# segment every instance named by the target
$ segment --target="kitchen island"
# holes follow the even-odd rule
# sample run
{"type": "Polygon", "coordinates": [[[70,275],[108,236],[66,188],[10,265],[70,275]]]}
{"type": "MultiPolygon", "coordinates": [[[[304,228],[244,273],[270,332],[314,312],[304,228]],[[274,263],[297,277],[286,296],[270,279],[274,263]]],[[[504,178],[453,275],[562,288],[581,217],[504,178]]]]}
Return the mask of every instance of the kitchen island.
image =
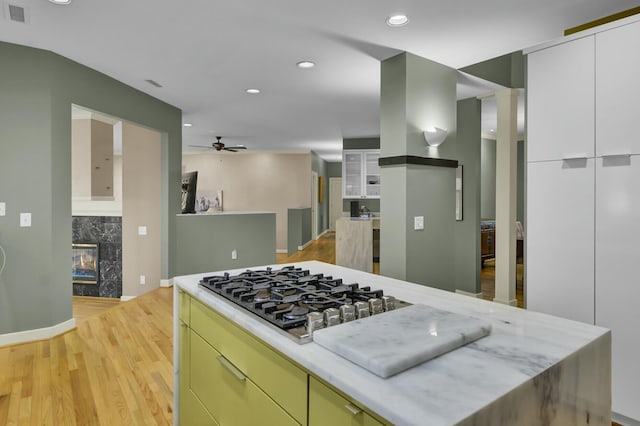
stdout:
{"type": "Polygon", "coordinates": [[[379,242],[374,239],[374,233],[380,229],[380,217],[374,217],[360,218],[358,217],[341,217],[336,220],[336,265],[342,266],[366,272],[373,272],[373,267],[374,257],[379,256],[379,242]],[[378,244],[378,250],[376,250],[376,244],[378,244]]]}
{"type": "Polygon", "coordinates": [[[380,290],[399,299],[481,319],[492,324],[490,335],[386,379],[377,376],[313,342],[300,345],[255,315],[198,286],[203,274],[175,277],[175,375],[176,423],[187,424],[185,419],[202,424],[224,423],[235,416],[243,417],[237,421],[251,424],[250,416],[259,408],[262,424],[342,424],[340,415],[354,416],[350,424],[445,425],[457,424],[502,425],[527,424],[572,424],[609,425],[611,416],[611,334],[605,329],[337,266],[311,261],[292,265],[380,290]]]}

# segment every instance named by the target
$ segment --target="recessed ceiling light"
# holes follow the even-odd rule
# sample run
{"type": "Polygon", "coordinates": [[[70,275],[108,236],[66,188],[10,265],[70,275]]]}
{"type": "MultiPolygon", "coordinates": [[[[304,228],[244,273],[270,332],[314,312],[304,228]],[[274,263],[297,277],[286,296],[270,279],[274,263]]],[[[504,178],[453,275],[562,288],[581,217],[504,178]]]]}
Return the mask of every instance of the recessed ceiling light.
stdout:
{"type": "Polygon", "coordinates": [[[314,67],[315,65],[315,63],[310,61],[302,61],[300,62],[296,63],[297,67],[305,69],[314,67]]]}
{"type": "Polygon", "coordinates": [[[394,27],[406,25],[409,21],[408,17],[405,15],[395,15],[388,17],[386,20],[386,24],[389,26],[394,27]]]}
{"type": "Polygon", "coordinates": [[[49,0],[51,3],[63,5],[67,5],[71,3],[71,0],[49,0]]]}
{"type": "Polygon", "coordinates": [[[261,91],[259,89],[253,88],[245,89],[246,93],[253,94],[259,94],[261,91]]]}
{"type": "Polygon", "coordinates": [[[184,127],[192,127],[192,124],[190,123],[184,123],[184,127]]]}

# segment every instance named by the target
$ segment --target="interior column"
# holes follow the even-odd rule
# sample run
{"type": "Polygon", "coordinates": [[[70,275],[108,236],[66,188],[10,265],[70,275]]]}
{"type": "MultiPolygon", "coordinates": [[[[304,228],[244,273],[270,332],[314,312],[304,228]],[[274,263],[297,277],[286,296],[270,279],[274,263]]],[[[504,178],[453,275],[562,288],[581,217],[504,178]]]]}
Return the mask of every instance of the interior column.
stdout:
{"type": "Polygon", "coordinates": [[[403,53],[381,62],[381,155],[381,201],[380,271],[383,275],[453,291],[455,287],[455,178],[457,162],[448,160],[456,157],[456,70],[435,62],[407,53],[403,53]],[[444,143],[437,147],[428,147],[422,132],[434,127],[447,129],[448,135],[444,143]]]}
{"type": "Polygon", "coordinates": [[[515,231],[517,194],[516,190],[517,168],[517,109],[518,91],[514,89],[507,89],[496,92],[497,110],[496,170],[496,197],[495,268],[495,302],[516,306],[516,235],[515,231]]]}

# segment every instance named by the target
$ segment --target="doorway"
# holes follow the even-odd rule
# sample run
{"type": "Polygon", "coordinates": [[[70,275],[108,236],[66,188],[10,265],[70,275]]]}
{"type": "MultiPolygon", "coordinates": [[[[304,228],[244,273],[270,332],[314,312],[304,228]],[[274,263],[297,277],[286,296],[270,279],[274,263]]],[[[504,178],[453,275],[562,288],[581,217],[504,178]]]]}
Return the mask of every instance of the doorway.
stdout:
{"type": "Polygon", "coordinates": [[[331,231],[335,231],[336,220],[342,216],[343,207],[342,204],[342,177],[333,177],[329,179],[329,226],[331,231]]]}
{"type": "Polygon", "coordinates": [[[318,172],[312,172],[312,177],[311,200],[312,232],[312,239],[315,241],[318,237],[318,172]]]}

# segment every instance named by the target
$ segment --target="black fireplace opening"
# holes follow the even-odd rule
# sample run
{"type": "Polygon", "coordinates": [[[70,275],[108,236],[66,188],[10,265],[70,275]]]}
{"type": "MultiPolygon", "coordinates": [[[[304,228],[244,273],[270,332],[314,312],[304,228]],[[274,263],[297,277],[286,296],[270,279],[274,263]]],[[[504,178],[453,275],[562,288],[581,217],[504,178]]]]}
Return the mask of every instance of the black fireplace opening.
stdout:
{"type": "Polygon", "coordinates": [[[98,284],[99,276],[99,248],[98,244],[92,243],[74,243],[72,246],[72,280],[73,284],[98,284]]]}

